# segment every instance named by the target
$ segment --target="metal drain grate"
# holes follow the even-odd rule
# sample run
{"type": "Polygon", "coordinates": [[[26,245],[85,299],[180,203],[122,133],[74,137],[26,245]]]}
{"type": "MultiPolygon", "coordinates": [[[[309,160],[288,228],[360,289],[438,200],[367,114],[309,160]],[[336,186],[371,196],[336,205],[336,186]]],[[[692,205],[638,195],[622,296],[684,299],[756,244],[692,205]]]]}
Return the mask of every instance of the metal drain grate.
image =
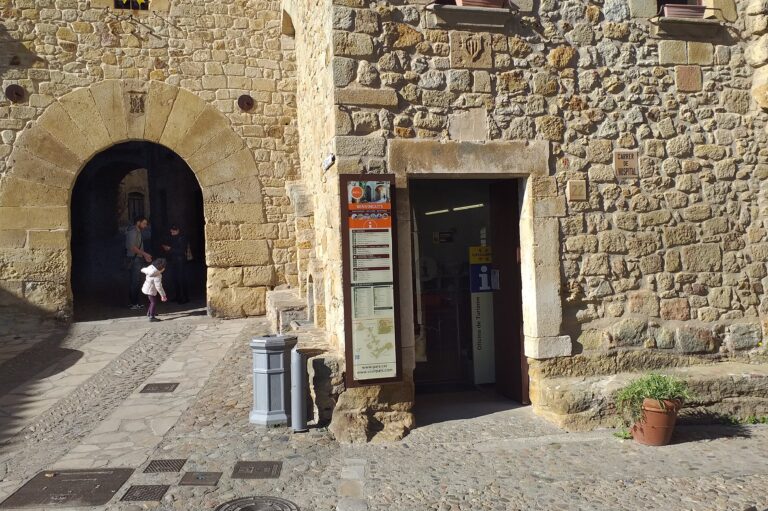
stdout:
{"type": "Polygon", "coordinates": [[[141,393],[170,393],[175,391],[179,384],[180,383],[151,383],[144,386],[140,392],[141,393]]]}
{"type": "Polygon", "coordinates": [[[25,507],[46,508],[53,506],[77,507],[84,506],[98,506],[103,505],[110,501],[115,494],[133,473],[133,469],[119,468],[114,469],[51,470],[38,473],[17,491],[0,504],[0,509],[25,507]]]}
{"type": "Polygon", "coordinates": [[[167,459],[165,460],[151,460],[147,467],[145,468],[144,473],[176,472],[181,471],[187,460],[185,459],[167,459]]]}
{"type": "Polygon", "coordinates": [[[287,500],[275,497],[261,496],[254,496],[252,497],[240,498],[225,503],[217,507],[214,511],[300,511],[300,508],[294,503],[287,500]]]}
{"type": "Polygon", "coordinates": [[[222,474],[221,472],[186,472],[179,483],[180,486],[216,486],[222,474]]]}
{"type": "Polygon", "coordinates": [[[169,485],[135,485],[130,487],[120,501],[155,501],[159,502],[163,497],[169,488],[169,485]]]}
{"type": "Polygon", "coordinates": [[[278,478],[281,472],[282,462],[278,461],[238,461],[235,466],[231,477],[237,479],[263,479],[278,478]]]}

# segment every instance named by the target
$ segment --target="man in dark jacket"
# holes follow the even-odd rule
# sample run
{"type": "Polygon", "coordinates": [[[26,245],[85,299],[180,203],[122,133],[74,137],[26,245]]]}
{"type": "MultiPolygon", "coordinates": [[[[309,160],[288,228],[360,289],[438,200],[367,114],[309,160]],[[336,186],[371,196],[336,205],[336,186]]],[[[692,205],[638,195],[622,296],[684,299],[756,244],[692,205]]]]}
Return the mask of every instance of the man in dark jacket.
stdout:
{"type": "Polygon", "coordinates": [[[134,225],[127,230],[125,236],[126,260],[126,266],[129,276],[129,291],[130,309],[135,310],[143,308],[143,305],[139,303],[139,294],[141,286],[144,280],[141,270],[146,264],[152,262],[152,256],[144,250],[143,231],[147,228],[148,222],[145,216],[137,216],[134,220],[134,225]]]}
{"type": "Polygon", "coordinates": [[[173,284],[176,300],[180,305],[189,302],[186,264],[189,245],[186,236],[181,234],[179,226],[174,224],[170,229],[170,234],[167,238],[162,246],[168,262],[168,267],[169,279],[173,284]]]}

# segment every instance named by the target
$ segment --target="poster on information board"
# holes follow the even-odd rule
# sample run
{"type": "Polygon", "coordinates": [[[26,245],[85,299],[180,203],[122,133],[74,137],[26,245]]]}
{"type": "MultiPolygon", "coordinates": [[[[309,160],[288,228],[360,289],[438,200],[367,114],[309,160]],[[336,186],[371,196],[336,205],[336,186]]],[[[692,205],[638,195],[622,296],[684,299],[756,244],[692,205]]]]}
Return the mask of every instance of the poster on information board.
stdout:
{"type": "Polygon", "coordinates": [[[397,255],[394,200],[395,185],[393,175],[341,175],[340,180],[344,274],[344,293],[347,382],[348,387],[399,381],[401,377],[397,276],[397,255]]]}

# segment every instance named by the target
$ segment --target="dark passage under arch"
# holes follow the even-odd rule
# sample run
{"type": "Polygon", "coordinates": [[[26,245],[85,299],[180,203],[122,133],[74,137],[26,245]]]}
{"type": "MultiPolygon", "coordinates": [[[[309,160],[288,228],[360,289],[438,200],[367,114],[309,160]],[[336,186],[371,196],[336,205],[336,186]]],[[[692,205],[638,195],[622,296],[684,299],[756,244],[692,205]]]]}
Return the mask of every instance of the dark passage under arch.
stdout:
{"type": "MultiPolygon", "coordinates": [[[[150,230],[144,233],[145,250],[155,257],[162,257],[171,226],[177,224],[189,242],[191,260],[182,266],[189,291],[190,303],[178,304],[171,301],[161,306],[160,313],[193,309],[205,306],[205,279],[204,220],[202,192],[194,174],[185,162],[171,150],[150,142],[129,142],[117,145],[98,154],[87,164],[78,177],[73,190],[71,205],[72,284],[75,319],[80,321],[139,315],[144,312],[129,310],[129,278],[125,263],[125,231],[133,225],[132,216],[140,213],[150,218],[150,230]]],[[[171,300],[177,299],[171,268],[165,274],[164,281],[171,300]]]]}

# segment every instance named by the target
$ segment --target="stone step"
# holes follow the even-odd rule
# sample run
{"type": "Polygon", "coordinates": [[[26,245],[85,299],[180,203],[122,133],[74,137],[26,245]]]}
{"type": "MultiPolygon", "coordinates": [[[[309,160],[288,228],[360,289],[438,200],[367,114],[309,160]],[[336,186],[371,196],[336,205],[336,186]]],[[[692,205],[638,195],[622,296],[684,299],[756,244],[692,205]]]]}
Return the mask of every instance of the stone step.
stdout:
{"type": "MultiPolygon", "coordinates": [[[[682,422],[716,422],[731,418],[745,419],[750,416],[768,416],[768,364],[752,364],[741,362],[722,362],[717,364],[661,369],[656,372],[680,377],[689,383],[694,398],[685,404],[680,416],[682,422]]],[[[573,377],[550,377],[531,382],[530,396],[535,412],[565,429],[573,431],[585,431],[600,427],[615,427],[621,424],[615,413],[614,395],[616,391],[632,380],[648,373],[625,372],[607,376],[573,377]]]]}
{"type": "Polygon", "coordinates": [[[307,362],[309,393],[314,407],[310,416],[310,423],[317,426],[324,426],[329,424],[339,396],[344,390],[344,359],[342,355],[332,350],[329,344],[327,332],[322,328],[316,327],[313,322],[304,320],[293,320],[290,325],[291,329],[290,333],[298,336],[298,349],[308,356],[307,362]]]}
{"type": "Polygon", "coordinates": [[[298,339],[298,349],[306,354],[308,358],[307,362],[309,394],[313,404],[309,422],[317,426],[323,426],[328,424],[339,396],[344,389],[344,357],[333,351],[329,345],[327,333],[324,329],[316,327],[313,322],[309,320],[307,302],[299,296],[298,289],[279,289],[267,293],[267,315],[272,332],[296,335],[298,339]]]}
{"type": "Polygon", "coordinates": [[[306,300],[299,295],[298,290],[297,289],[278,289],[267,292],[266,301],[267,317],[273,332],[279,334],[291,331],[291,321],[305,321],[308,317],[308,309],[306,300]]]}

